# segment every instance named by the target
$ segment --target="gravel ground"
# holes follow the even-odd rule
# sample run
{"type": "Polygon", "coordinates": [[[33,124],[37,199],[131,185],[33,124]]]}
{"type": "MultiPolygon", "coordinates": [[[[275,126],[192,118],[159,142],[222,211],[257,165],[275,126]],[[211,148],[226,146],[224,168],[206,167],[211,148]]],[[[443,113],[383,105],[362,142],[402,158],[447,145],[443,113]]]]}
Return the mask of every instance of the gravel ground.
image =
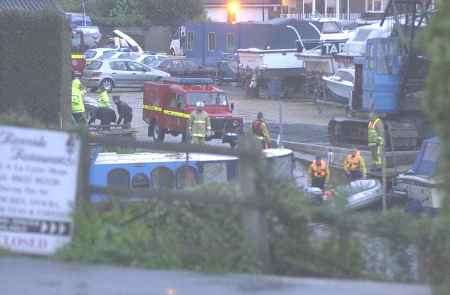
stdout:
{"type": "MultiPolygon", "coordinates": [[[[280,128],[280,108],[281,106],[283,119],[282,140],[298,142],[316,142],[327,143],[327,126],[329,119],[335,116],[344,114],[344,111],[335,107],[329,107],[323,108],[321,113],[312,102],[306,101],[297,101],[285,100],[279,101],[260,99],[248,99],[244,97],[243,91],[239,88],[227,86],[223,89],[231,95],[233,103],[235,104],[235,115],[243,117],[247,128],[250,128],[251,121],[255,119],[258,111],[263,112],[274,138],[277,138],[280,128]]],[[[120,95],[123,100],[132,106],[134,111],[132,125],[138,132],[137,137],[141,140],[147,140],[147,124],[142,120],[143,98],[143,92],[115,92],[114,95],[120,95]]],[[[173,142],[181,141],[181,137],[176,138],[171,136],[167,136],[167,141],[173,142]]],[[[212,144],[220,144],[220,141],[216,141],[212,144]]]]}

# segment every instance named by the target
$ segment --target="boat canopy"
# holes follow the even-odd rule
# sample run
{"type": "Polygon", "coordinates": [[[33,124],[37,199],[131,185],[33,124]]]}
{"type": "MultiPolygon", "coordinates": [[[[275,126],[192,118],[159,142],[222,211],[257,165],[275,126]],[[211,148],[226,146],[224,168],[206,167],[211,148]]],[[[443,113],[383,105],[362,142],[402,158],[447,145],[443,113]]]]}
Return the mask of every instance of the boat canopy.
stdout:
{"type": "Polygon", "coordinates": [[[427,139],[423,142],[419,153],[411,170],[411,172],[417,175],[421,175],[429,177],[433,177],[437,172],[439,163],[440,151],[440,140],[436,137],[432,137],[434,138],[427,139]]]}

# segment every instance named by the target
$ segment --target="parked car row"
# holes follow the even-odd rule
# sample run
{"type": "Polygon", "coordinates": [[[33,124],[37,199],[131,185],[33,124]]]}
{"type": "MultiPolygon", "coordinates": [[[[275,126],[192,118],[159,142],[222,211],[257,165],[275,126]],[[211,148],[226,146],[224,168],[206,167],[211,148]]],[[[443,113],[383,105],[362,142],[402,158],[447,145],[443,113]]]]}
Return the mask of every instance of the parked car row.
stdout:
{"type": "Polygon", "coordinates": [[[145,81],[153,81],[164,77],[207,78],[215,78],[217,72],[216,68],[203,66],[183,57],[147,52],[141,53],[130,51],[130,49],[102,48],[96,48],[85,51],[87,66],[83,72],[82,81],[87,88],[95,88],[102,86],[109,91],[115,88],[142,88],[145,81]]]}

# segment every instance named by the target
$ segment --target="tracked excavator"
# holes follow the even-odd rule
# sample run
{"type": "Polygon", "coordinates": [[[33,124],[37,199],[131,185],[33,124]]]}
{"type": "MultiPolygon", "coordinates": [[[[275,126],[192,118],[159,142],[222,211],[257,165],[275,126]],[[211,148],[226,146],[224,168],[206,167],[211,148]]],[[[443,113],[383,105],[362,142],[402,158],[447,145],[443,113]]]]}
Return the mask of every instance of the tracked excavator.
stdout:
{"type": "Polygon", "coordinates": [[[376,38],[367,40],[366,53],[362,56],[353,57],[353,62],[355,66],[355,78],[349,117],[335,117],[328,124],[330,144],[337,146],[367,146],[367,127],[371,114],[376,114],[382,118],[385,126],[385,141],[387,150],[417,150],[424,138],[428,137],[429,125],[421,109],[421,101],[425,96],[424,87],[428,65],[426,57],[417,46],[417,38],[431,18],[434,8],[432,0],[390,0],[385,10],[381,23],[382,26],[385,22],[393,28],[390,36],[386,38],[376,38]]]}

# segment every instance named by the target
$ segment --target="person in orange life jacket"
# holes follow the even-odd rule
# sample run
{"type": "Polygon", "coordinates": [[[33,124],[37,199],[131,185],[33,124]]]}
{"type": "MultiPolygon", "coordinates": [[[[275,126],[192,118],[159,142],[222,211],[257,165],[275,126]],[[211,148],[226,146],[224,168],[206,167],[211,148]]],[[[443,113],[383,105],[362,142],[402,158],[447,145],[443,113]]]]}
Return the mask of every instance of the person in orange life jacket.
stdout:
{"type": "Polygon", "coordinates": [[[358,180],[366,177],[366,167],[364,159],[361,155],[360,151],[356,149],[352,151],[346,156],[346,157],[343,164],[344,170],[349,180],[352,181],[358,180]]]}
{"type": "Polygon", "coordinates": [[[325,185],[328,181],[330,176],[330,172],[328,166],[328,165],[325,160],[323,160],[320,156],[316,156],[315,160],[312,162],[309,168],[309,173],[311,177],[311,186],[313,187],[317,187],[323,190],[324,190],[325,186],[325,185]]]}
{"type": "Polygon", "coordinates": [[[271,146],[271,140],[270,133],[268,129],[267,124],[264,119],[263,116],[262,112],[257,113],[257,119],[252,122],[252,130],[254,135],[262,142],[263,146],[263,148],[270,148],[271,146]]]}

